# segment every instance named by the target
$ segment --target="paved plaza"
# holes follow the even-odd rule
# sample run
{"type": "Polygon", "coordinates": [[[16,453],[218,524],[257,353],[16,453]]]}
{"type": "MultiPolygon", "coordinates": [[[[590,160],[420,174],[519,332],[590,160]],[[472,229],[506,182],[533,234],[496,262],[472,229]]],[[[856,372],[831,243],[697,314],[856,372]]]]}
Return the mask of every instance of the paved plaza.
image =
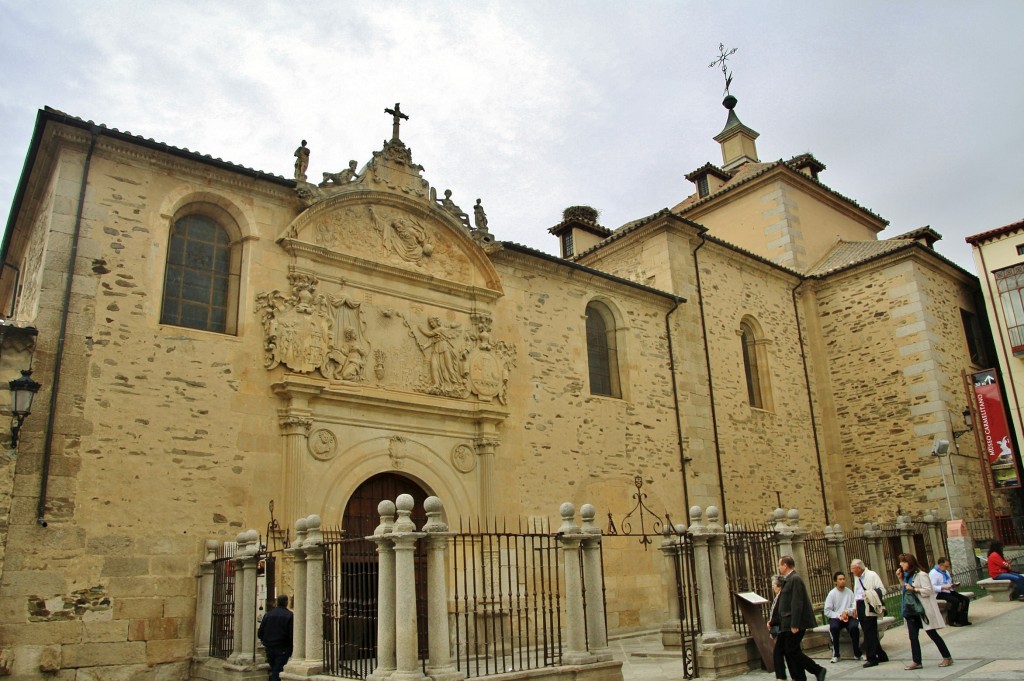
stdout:
{"type": "MultiPolygon", "coordinates": [[[[858,681],[920,680],[925,681],[960,679],[975,681],[1024,680],[1024,603],[1001,603],[986,597],[972,604],[970,612],[973,626],[956,628],[946,627],[941,632],[956,663],[945,669],[937,666],[941,659],[934,645],[922,631],[921,638],[924,669],[907,672],[903,667],[910,663],[910,646],[905,626],[888,630],[882,644],[890,657],[890,662],[866,669],[856,660],[845,660],[835,664],[828,663],[832,652],[825,648],[810,651],[811,656],[827,669],[829,680],[858,681]]],[[[675,681],[683,678],[681,658],[662,651],[657,634],[639,637],[613,640],[611,644],[617,658],[623,662],[624,681],[675,681]]],[[[775,676],[761,669],[733,678],[743,680],[771,681],[775,676]]]]}

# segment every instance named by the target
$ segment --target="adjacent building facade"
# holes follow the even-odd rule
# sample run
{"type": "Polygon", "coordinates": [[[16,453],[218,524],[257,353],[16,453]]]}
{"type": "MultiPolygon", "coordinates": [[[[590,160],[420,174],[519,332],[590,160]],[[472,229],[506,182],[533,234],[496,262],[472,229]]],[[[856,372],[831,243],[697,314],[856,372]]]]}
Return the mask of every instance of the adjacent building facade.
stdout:
{"type": "MultiPolygon", "coordinates": [[[[3,244],[0,298],[8,327],[39,332],[13,332],[0,360],[9,380],[30,360],[41,391],[0,471],[1,639],[10,670],[24,675],[114,667],[129,672],[155,668],[183,677],[193,651],[196,569],[206,539],[231,540],[241,529],[267,527],[269,502],[284,525],[312,513],[351,532],[363,532],[380,499],[398,491],[443,498],[448,519],[550,516],[561,500],[595,503],[601,516],[629,511],[635,475],[644,480],[648,506],[682,521],[691,505],[720,507],[727,522],[762,520],[780,503],[800,508],[805,526],[878,520],[940,508],[962,518],[987,514],[976,449],[966,438],[947,460],[930,456],[935,438],[950,437],[966,401],[961,374],[982,367],[965,320],[979,315],[979,281],[932,249],[938,235],[927,228],[879,241],[887,222],[820,182],[825,166],[809,154],[766,164],[756,158],[755,132],[738,121],[733,98],[726,127],[718,136],[724,163],[707,164],[686,177],[695,186],[679,204],[612,230],[599,224],[593,208],[573,206],[550,231],[560,240],[560,258],[502,240],[503,225],[489,225],[481,203],[466,212],[428,183],[394,125],[392,138],[363,165],[310,182],[306,145],[296,150],[295,179],[285,179],[100,126],[48,109],[40,112],[3,244]]],[[[664,619],[660,558],[638,566],[606,552],[609,627],[613,633],[657,628],[664,619]]]]}

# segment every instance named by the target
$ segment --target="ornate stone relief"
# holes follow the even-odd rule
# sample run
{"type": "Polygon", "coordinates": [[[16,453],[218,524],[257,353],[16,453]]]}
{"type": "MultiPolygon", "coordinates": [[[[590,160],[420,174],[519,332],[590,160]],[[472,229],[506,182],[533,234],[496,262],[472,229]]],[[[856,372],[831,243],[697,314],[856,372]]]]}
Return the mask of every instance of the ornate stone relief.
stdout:
{"type": "Polygon", "coordinates": [[[318,460],[325,461],[332,459],[337,454],[337,439],[334,433],[327,429],[321,428],[311,433],[308,438],[308,448],[311,455],[318,460]]]}
{"type": "Polygon", "coordinates": [[[389,255],[393,254],[407,262],[420,264],[434,252],[434,240],[421,223],[406,214],[392,211],[374,211],[373,207],[368,206],[367,210],[374,228],[381,238],[384,252],[389,255]]]}
{"type": "Polygon", "coordinates": [[[282,364],[293,371],[301,373],[319,372],[329,380],[352,382],[365,381],[365,363],[370,351],[361,314],[361,304],[346,298],[315,292],[319,282],[316,276],[294,272],[288,276],[293,291],[288,295],[277,290],[258,294],[256,298],[256,311],[260,316],[264,331],[265,367],[270,370],[282,364]]]}
{"type": "Polygon", "coordinates": [[[394,468],[399,469],[403,467],[403,461],[407,455],[407,442],[405,438],[399,435],[395,435],[390,438],[388,449],[388,454],[392,462],[394,468]]]}
{"type": "Polygon", "coordinates": [[[465,444],[459,444],[452,449],[451,456],[452,466],[461,473],[470,473],[476,467],[476,456],[473,448],[465,444]]]}

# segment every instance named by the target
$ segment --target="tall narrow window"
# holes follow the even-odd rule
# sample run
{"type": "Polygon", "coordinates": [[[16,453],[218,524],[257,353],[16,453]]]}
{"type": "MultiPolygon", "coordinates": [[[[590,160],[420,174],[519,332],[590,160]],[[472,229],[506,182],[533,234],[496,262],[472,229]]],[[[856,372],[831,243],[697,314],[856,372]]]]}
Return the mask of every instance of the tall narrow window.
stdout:
{"type": "Polygon", "coordinates": [[[763,408],[763,403],[759,375],[759,369],[757,356],[756,337],[749,323],[743,322],[740,327],[741,333],[742,353],[749,405],[758,408],[763,408]]]}
{"type": "Polygon", "coordinates": [[[176,219],[169,233],[161,323],[222,333],[236,333],[238,284],[240,267],[240,247],[234,244],[225,228],[211,217],[202,213],[190,213],[176,219]]]}
{"type": "Polygon", "coordinates": [[[1024,265],[1016,265],[993,273],[997,284],[1000,300],[1004,315],[1006,328],[1014,356],[1024,356],[1024,299],[1022,299],[1022,290],[1024,290],[1024,265]]]}
{"type": "Polygon", "coordinates": [[[617,356],[616,333],[614,318],[610,310],[604,304],[595,301],[587,305],[586,312],[586,335],[589,371],[591,394],[621,397],[617,356]]]}
{"type": "Polygon", "coordinates": [[[978,317],[974,313],[961,309],[961,317],[968,349],[972,364],[979,367],[987,367],[988,363],[987,356],[985,350],[985,343],[978,317]]]}
{"type": "Polygon", "coordinates": [[[565,258],[571,258],[574,254],[574,240],[572,231],[568,231],[563,234],[561,239],[562,247],[562,256],[565,258]]]}

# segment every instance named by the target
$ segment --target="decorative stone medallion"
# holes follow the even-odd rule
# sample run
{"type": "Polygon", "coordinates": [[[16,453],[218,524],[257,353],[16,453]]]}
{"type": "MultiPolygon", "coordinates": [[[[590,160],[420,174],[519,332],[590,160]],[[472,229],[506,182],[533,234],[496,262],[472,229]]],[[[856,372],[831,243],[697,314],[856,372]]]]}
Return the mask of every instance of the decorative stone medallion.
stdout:
{"type": "Polygon", "coordinates": [[[476,461],[475,451],[468,445],[464,444],[460,444],[453,448],[451,455],[452,463],[456,470],[462,473],[468,473],[475,469],[476,461]]]}
{"type": "Polygon", "coordinates": [[[325,461],[335,457],[337,450],[337,439],[333,432],[327,429],[321,428],[310,434],[308,438],[308,448],[311,455],[318,460],[325,461]]]}

